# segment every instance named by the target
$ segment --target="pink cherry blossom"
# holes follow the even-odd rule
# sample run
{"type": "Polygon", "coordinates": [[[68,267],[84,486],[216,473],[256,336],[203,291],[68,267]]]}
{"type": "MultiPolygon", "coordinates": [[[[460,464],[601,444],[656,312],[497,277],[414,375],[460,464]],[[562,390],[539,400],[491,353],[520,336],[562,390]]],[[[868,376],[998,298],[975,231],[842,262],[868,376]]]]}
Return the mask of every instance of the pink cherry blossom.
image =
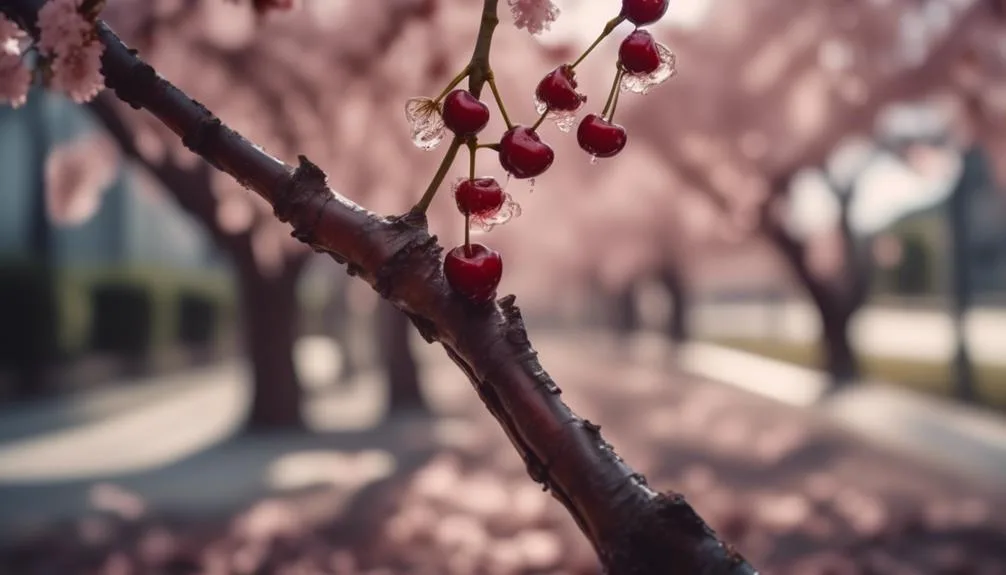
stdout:
{"type": "Polygon", "coordinates": [[[38,23],[40,34],[38,45],[39,50],[45,55],[58,57],[68,53],[85,44],[93,31],[93,24],[89,23],[79,11],[80,7],[80,0],[48,0],[38,13],[38,23]]]}
{"type": "Polygon", "coordinates": [[[101,57],[105,46],[95,39],[58,57],[53,61],[50,88],[66,93],[75,103],[84,103],[94,98],[100,91],[104,84],[104,78],[101,72],[101,57]]]}
{"type": "Polygon", "coordinates": [[[549,29],[552,22],[556,20],[560,12],[558,7],[550,0],[508,0],[517,28],[525,28],[530,33],[535,35],[549,29]]]}
{"type": "Polygon", "coordinates": [[[117,145],[105,135],[88,135],[57,146],[48,156],[45,167],[45,200],[47,212],[51,220],[58,225],[78,225],[86,221],[98,210],[104,192],[113,182],[117,172],[119,157],[117,145]]]}
{"type": "Polygon", "coordinates": [[[13,40],[15,44],[19,40],[25,36],[25,33],[14,23],[9,20],[0,13],[0,48],[5,47],[13,40]]]}
{"type": "MultiPolygon", "coordinates": [[[[11,38],[7,37],[0,45],[0,103],[8,103],[16,109],[25,103],[32,80],[31,72],[25,66],[16,44],[11,44],[11,38]]],[[[1,29],[4,22],[0,22],[1,29]]]]}

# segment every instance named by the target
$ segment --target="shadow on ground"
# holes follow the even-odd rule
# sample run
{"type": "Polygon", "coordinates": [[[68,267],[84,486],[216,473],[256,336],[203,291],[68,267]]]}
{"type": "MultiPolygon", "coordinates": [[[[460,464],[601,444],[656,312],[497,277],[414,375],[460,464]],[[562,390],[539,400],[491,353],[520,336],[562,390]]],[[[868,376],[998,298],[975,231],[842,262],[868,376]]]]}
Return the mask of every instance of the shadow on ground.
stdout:
{"type": "MultiPolygon", "coordinates": [[[[424,375],[439,415],[435,418],[403,417],[365,431],[300,436],[235,438],[158,470],[107,479],[96,489],[93,481],[6,487],[0,494],[33,502],[52,497],[78,498],[101,510],[41,531],[0,555],[0,572],[19,575],[88,573],[115,574],[278,573],[599,574],[592,550],[561,507],[528,478],[519,457],[450,364],[439,362],[429,365],[424,375]],[[221,482],[236,494],[229,506],[200,493],[219,494],[221,482]],[[161,502],[156,509],[145,505],[146,499],[161,502]]],[[[999,575],[1006,573],[1006,499],[1002,490],[972,481],[964,470],[935,469],[896,452],[881,449],[806,412],[676,372],[668,361],[646,362],[625,354],[593,354],[588,362],[576,346],[559,343],[540,346],[568,402],[585,417],[603,424],[605,437],[658,488],[682,491],[705,518],[765,573],[804,575],[930,574],[999,575]]]]}

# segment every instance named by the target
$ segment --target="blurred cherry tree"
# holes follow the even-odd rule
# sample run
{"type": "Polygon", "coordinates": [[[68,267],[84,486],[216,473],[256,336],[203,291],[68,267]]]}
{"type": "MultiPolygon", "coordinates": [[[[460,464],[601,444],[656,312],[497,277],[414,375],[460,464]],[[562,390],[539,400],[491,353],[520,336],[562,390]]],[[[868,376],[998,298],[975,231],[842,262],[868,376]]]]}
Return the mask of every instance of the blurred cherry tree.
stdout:
{"type": "Polygon", "coordinates": [[[1004,109],[1002,91],[1002,3],[980,0],[936,0],[834,1],[800,4],[711,0],[700,27],[668,31],[682,61],[695,63],[676,91],[642,100],[624,120],[634,134],[649,141],[688,188],[706,193],[724,210],[725,222],[749,237],[762,237],[773,245],[816,307],[820,319],[824,364],[836,383],[851,381],[860,373],[849,337],[849,324],[869,293],[872,266],[871,246],[855,233],[850,221],[860,177],[877,157],[890,153],[878,121],[890,105],[906,101],[943,101],[949,122],[957,126],[942,144],[961,153],[975,143],[991,150],[1000,149],[1004,109]],[[809,177],[832,193],[835,214],[821,229],[803,229],[794,219],[797,179],[809,177]]]}
{"type": "MultiPolygon", "coordinates": [[[[396,68],[396,54],[418,41],[435,42],[435,3],[430,0],[392,0],[363,3],[302,2],[295,11],[290,1],[225,2],[112,0],[102,16],[163,73],[271,153],[289,162],[304,152],[339,175],[335,185],[353,190],[355,200],[401,206],[409,202],[401,183],[411,171],[399,158],[406,159],[396,141],[402,135],[398,106],[404,95],[438,81],[446,69],[435,49],[407,75],[396,68]],[[380,165],[367,157],[397,158],[380,165]]],[[[138,163],[201,224],[233,263],[239,294],[245,351],[251,365],[254,390],[249,425],[258,428],[302,426],[301,391],[293,359],[294,344],[299,334],[298,287],[313,253],[289,235],[287,227],[276,220],[267,204],[189,152],[163,125],[145,114],[134,112],[108,92],[88,105],[128,158],[138,163]]],[[[408,319],[386,304],[380,310],[377,332],[388,377],[391,408],[423,408],[415,365],[408,347],[408,319]]]]}

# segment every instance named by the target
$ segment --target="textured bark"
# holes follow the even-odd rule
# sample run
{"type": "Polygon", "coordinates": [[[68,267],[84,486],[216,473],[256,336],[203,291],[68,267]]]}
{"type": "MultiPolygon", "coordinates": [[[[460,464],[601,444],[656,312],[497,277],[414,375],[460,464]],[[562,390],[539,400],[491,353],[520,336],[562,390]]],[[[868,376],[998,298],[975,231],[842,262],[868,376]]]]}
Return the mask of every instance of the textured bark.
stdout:
{"type": "MultiPolygon", "coordinates": [[[[442,248],[428,232],[423,216],[381,217],[365,210],[328,188],[325,174],[303,156],[294,170],[250,143],[135,57],[103,23],[98,32],[106,47],[102,62],[107,84],[122,99],[136,108],[145,108],[178,134],[186,146],[272,203],[277,217],[293,226],[293,236],[347,265],[349,273],[369,283],[381,295],[409,314],[427,341],[440,343],[470,381],[489,411],[498,421],[527,466],[528,474],[564,505],[596,549],[608,572],[619,575],[668,574],[736,575],[756,572],[735,550],[720,541],[679,494],[660,495],[649,488],[644,477],[629,468],[602,437],[599,426],[577,416],[560,398],[561,390],[542,367],[529,340],[514,296],[477,306],[451,292],[440,269],[442,248]]],[[[34,18],[42,0],[7,0],[0,8],[35,33],[34,18]]],[[[486,0],[477,48],[487,54],[492,29],[497,23],[497,0],[486,0]]],[[[478,93],[486,79],[484,70],[470,76],[470,89],[478,93]]]]}
{"type": "Polygon", "coordinates": [[[378,309],[377,346],[388,391],[388,409],[390,413],[405,411],[428,411],[428,407],[420,388],[419,370],[409,342],[413,328],[409,317],[388,302],[380,301],[378,309]]]}
{"type": "Polygon", "coordinates": [[[305,427],[301,412],[302,389],[298,379],[293,356],[293,349],[298,333],[298,320],[299,308],[296,289],[299,269],[288,269],[275,276],[265,275],[256,267],[253,257],[238,258],[239,287],[242,315],[242,332],[252,371],[252,402],[246,426],[251,430],[295,429],[305,427]]]}

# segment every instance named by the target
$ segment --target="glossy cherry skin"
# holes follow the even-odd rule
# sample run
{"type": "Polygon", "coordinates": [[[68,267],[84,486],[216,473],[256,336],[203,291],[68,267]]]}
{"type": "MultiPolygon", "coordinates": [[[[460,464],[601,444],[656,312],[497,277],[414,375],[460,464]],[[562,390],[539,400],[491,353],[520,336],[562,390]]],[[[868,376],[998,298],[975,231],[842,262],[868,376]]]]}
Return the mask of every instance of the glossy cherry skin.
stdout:
{"type": "Polygon", "coordinates": [[[520,179],[533,178],[545,172],[552,164],[554,160],[554,151],[540,139],[539,135],[532,129],[526,126],[515,126],[503,134],[499,149],[499,157],[502,167],[515,178],[520,179]]]}
{"type": "Polygon", "coordinates": [[[627,140],[626,130],[621,126],[608,121],[596,114],[591,114],[584,117],[577,130],[577,140],[581,148],[595,157],[606,158],[616,155],[625,147],[627,140]]]}
{"type": "Polygon", "coordinates": [[[619,59],[624,69],[633,74],[648,74],[656,70],[662,64],[656,42],[648,31],[639,29],[633,32],[622,41],[619,50],[619,59]]]}
{"type": "Polygon", "coordinates": [[[642,26],[654,23],[664,16],[668,8],[669,0],[622,0],[622,14],[631,22],[637,26],[642,26]]]}
{"type": "Polygon", "coordinates": [[[500,210],[505,201],[505,194],[495,178],[485,177],[486,178],[467,179],[459,183],[455,191],[455,199],[458,207],[462,214],[480,217],[488,216],[500,210]]]}
{"type": "Polygon", "coordinates": [[[484,303],[494,300],[502,275],[502,258],[499,253],[481,244],[473,243],[467,247],[462,245],[450,250],[444,260],[444,271],[446,278],[451,288],[471,301],[478,303],[484,303]]]}
{"type": "Polygon", "coordinates": [[[458,89],[451,92],[444,98],[442,114],[445,126],[457,136],[462,137],[471,136],[477,134],[487,125],[490,115],[489,108],[467,90],[458,89]]]}
{"type": "Polygon", "coordinates": [[[577,83],[575,79],[575,73],[570,65],[561,65],[545,76],[539,83],[535,92],[537,99],[545,104],[549,110],[560,111],[576,111],[586,101],[587,97],[577,92],[577,83]]]}

